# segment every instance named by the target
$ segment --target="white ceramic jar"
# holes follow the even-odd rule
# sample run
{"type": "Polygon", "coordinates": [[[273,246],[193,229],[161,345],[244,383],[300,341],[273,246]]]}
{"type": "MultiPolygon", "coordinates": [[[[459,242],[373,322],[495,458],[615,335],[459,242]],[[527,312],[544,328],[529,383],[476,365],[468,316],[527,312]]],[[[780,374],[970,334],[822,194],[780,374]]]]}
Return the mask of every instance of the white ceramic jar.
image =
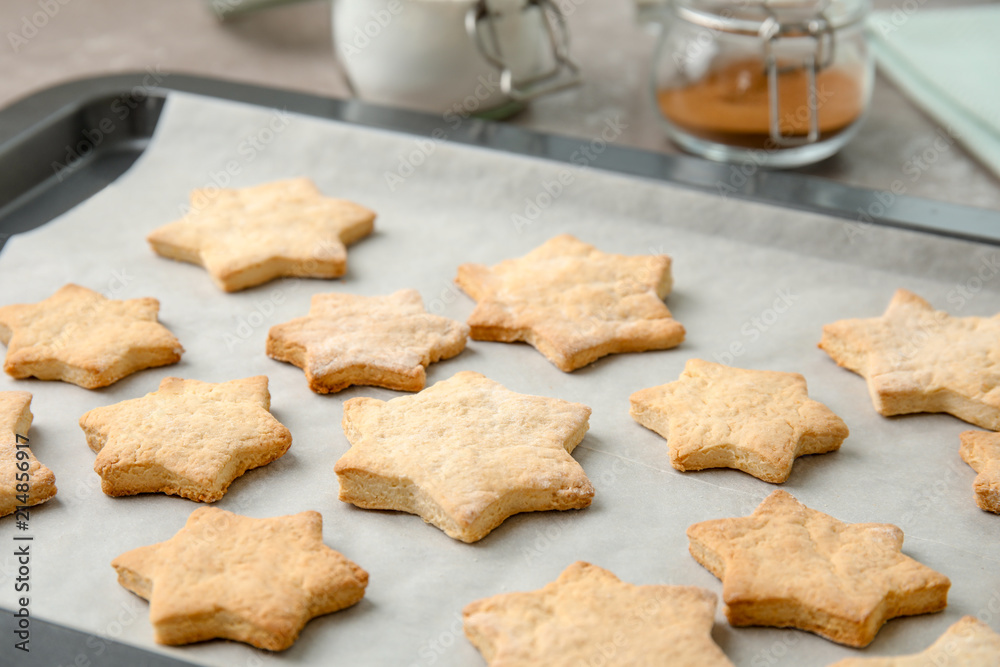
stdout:
{"type": "Polygon", "coordinates": [[[568,39],[561,14],[551,0],[333,0],[333,35],[337,54],[357,96],[373,103],[413,108],[443,114],[501,116],[520,107],[531,98],[575,84],[580,76],[568,53],[568,39]]]}

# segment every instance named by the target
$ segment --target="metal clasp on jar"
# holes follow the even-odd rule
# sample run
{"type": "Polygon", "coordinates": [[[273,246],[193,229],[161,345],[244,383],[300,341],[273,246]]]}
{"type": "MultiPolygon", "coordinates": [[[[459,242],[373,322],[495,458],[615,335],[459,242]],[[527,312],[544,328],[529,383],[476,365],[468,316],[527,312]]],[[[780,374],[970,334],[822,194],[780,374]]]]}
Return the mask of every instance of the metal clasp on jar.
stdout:
{"type": "Polygon", "coordinates": [[[779,147],[795,147],[817,142],[820,135],[818,115],[817,84],[817,73],[834,62],[835,37],[834,30],[829,20],[822,12],[806,21],[783,24],[773,10],[767,7],[768,16],[761,25],[758,33],[763,43],[764,59],[768,80],[770,137],[779,147]],[[780,119],[779,74],[799,70],[798,66],[779,67],[778,57],[775,52],[778,42],[791,36],[798,38],[808,37],[815,40],[816,44],[811,54],[802,61],[801,68],[806,70],[806,81],[808,120],[808,133],[804,136],[787,136],[782,133],[780,119]]]}
{"type": "Polygon", "coordinates": [[[501,71],[500,82],[502,92],[512,100],[523,102],[577,85],[580,81],[579,68],[569,55],[569,37],[563,14],[551,0],[526,0],[521,11],[527,12],[536,7],[540,14],[551,49],[553,66],[548,70],[521,81],[514,81],[514,73],[502,49],[495,22],[495,12],[491,10],[489,0],[480,0],[466,13],[465,26],[470,38],[487,61],[501,71]],[[484,34],[488,36],[489,45],[483,38],[484,34]]]}

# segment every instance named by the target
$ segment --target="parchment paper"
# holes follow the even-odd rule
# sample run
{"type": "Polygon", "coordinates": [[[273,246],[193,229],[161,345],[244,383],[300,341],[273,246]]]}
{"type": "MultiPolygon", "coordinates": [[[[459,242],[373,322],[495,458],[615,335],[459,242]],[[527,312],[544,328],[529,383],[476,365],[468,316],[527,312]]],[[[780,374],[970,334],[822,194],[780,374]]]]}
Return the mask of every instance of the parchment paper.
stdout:
{"type": "MultiPolygon", "coordinates": [[[[886,655],[921,650],[962,615],[973,614],[1000,630],[1000,517],[982,512],[973,504],[973,471],[958,457],[958,433],[972,427],[945,414],[884,418],[874,412],[863,379],[836,366],[816,345],[827,321],[880,315],[897,287],[907,287],[958,316],[1000,313],[996,249],[744,202],[590,170],[173,93],[151,146],[133,169],[101,193],[50,224],[12,239],[0,257],[0,304],[37,302],[72,281],[121,299],[154,296],[161,301],[160,317],[187,349],[180,364],[137,373],[105,389],[91,392],[69,384],[0,377],[0,390],[26,389],[33,393],[32,450],[57,475],[58,497],[32,511],[31,614],[92,633],[80,664],[100,664],[104,638],[113,638],[204,665],[480,665],[481,658],[461,633],[460,611],[467,602],[501,592],[540,588],[576,559],[593,562],[636,584],[693,584],[721,593],[721,583],[689,557],[685,529],[699,520],[747,515],[775,487],[733,469],[683,473],[670,468],[666,442],[628,417],[628,396],[635,390],[675,380],[689,357],[805,374],[812,397],[830,406],[852,429],[840,453],[800,458],[784,488],[811,507],[848,522],[891,522],[905,529],[904,552],[951,577],[953,585],[946,612],[891,621],[866,651],[854,651],[801,631],[730,627],[719,610],[713,636],[737,665],[824,665],[848,655],[886,655]],[[474,546],[457,542],[410,514],[361,510],[338,501],[334,462],[349,448],[340,426],[343,401],[356,395],[390,399],[398,393],[360,386],[327,397],[311,393],[300,369],[267,358],[263,349],[269,326],[306,314],[312,293],[331,291],[378,295],[409,286],[420,290],[430,311],[465,320],[474,304],[451,283],[459,264],[471,260],[489,265],[527,251],[565,231],[610,252],[671,254],[676,288],[666,302],[689,335],[677,350],[610,356],[571,374],[560,372],[530,346],[472,341],[460,356],[428,368],[429,384],[466,369],[480,371],[515,391],[580,401],[594,408],[589,432],[575,454],[597,489],[593,506],[583,511],[518,514],[474,546]],[[224,640],[170,649],[153,644],[147,604],[118,585],[109,561],[126,550],[170,538],[198,504],[164,494],[112,499],[103,495],[78,419],[87,410],[152,392],[166,375],[220,382],[258,374],[269,376],[273,413],[293,432],[293,445],[286,456],[235,481],[218,507],[261,518],[314,509],[324,514],[324,541],[370,571],[369,591],[357,607],[311,621],[293,648],[273,655],[224,640]],[[180,216],[190,189],[214,185],[245,186],[298,175],[310,176],[328,195],[349,198],[377,210],[376,234],[350,248],[348,274],[338,281],[281,280],[233,295],[220,292],[201,268],[156,257],[143,239],[149,231],[180,216]],[[402,182],[387,183],[403,162],[420,163],[402,182]]],[[[14,608],[13,520],[0,520],[0,605],[14,608]]],[[[14,653],[6,631],[0,656],[14,653]]]]}

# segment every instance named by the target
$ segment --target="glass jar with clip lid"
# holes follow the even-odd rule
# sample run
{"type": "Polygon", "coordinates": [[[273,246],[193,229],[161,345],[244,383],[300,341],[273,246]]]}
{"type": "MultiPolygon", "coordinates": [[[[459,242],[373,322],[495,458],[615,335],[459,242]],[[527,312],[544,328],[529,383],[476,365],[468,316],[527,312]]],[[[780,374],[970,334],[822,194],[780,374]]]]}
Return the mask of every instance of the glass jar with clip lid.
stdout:
{"type": "Polygon", "coordinates": [[[374,103],[408,107],[447,115],[448,119],[473,115],[490,118],[503,118],[523,108],[532,99],[579,84],[581,72],[569,54],[569,35],[563,16],[554,0],[333,0],[333,33],[335,45],[350,85],[360,98],[374,103]]]}
{"type": "Polygon", "coordinates": [[[834,154],[857,133],[870,101],[875,70],[864,32],[864,20],[870,11],[870,0],[667,0],[662,10],[663,27],[652,72],[653,98],[671,139],[688,151],[716,161],[741,162],[748,160],[771,167],[794,167],[816,162],[834,154]]]}

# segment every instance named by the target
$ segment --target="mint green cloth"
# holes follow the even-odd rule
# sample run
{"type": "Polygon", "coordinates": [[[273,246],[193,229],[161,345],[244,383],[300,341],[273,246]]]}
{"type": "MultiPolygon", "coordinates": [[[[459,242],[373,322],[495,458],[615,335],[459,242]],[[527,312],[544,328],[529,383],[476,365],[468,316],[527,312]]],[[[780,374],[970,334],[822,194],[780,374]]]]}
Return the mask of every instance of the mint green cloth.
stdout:
{"type": "Polygon", "coordinates": [[[924,9],[920,0],[907,0],[897,4],[897,9],[873,13],[867,24],[877,63],[883,72],[1000,178],[1000,5],[943,9],[924,9]]]}

